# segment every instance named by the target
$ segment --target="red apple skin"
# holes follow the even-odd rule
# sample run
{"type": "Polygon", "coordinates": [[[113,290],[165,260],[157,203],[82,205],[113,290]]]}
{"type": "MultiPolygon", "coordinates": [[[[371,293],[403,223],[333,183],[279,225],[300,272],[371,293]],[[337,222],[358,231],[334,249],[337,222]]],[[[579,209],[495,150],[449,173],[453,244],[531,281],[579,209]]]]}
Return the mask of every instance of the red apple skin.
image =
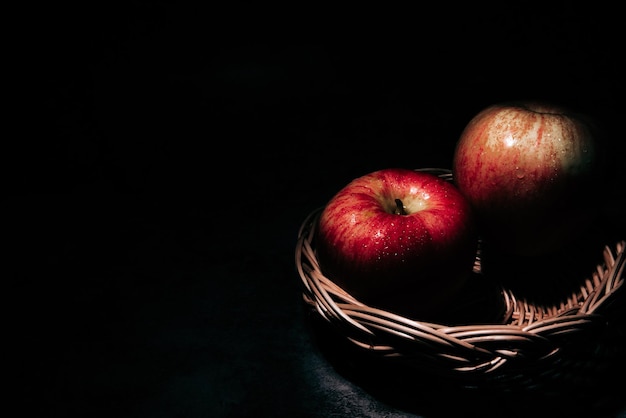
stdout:
{"type": "Polygon", "coordinates": [[[368,305],[411,317],[427,318],[436,316],[463,286],[471,275],[477,248],[477,230],[471,208],[463,196],[453,184],[431,173],[400,168],[389,168],[370,173],[352,181],[330,199],[320,215],[315,241],[320,268],[325,275],[357,299],[368,305]],[[395,199],[400,199],[407,214],[398,214],[395,199]]]}
{"type": "Polygon", "coordinates": [[[532,256],[546,255],[558,251],[588,228],[594,216],[595,195],[598,190],[600,171],[599,144],[589,121],[556,104],[535,102],[493,104],[476,114],[465,127],[457,143],[453,159],[453,174],[454,182],[473,207],[484,240],[488,246],[513,255],[532,256]]]}

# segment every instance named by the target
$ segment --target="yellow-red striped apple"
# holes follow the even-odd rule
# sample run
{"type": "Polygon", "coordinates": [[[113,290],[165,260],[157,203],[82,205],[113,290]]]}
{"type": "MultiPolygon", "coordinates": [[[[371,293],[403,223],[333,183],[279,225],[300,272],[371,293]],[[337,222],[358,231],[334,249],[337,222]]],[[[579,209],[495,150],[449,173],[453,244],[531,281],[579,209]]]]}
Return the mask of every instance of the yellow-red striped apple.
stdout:
{"type": "Polygon", "coordinates": [[[472,118],[462,132],[455,148],[452,167],[454,182],[473,208],[486,245],[514,255],[527,256],[547,255],[558,251],[585,231],[592,221],[600,171],[599,144],[592,125],[587,118],[554,103],[524,101],[500,103],[486,107],[472,118]]]}

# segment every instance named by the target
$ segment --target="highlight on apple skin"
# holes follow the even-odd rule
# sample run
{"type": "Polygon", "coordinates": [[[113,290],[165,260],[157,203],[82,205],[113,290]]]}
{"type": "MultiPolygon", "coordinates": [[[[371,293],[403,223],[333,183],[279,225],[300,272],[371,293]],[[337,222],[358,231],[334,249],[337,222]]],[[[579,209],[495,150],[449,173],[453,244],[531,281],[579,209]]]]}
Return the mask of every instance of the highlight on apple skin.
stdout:
{"type": "Polygon", "coordinates": [[[454,182],[473,207],[484,242],[499,251],[522,256],[542,256],[558,251],[571,241],[576,239],[589,228],[595,215],[594,191],[597,192],[601,175],[600,150],[599,143],[588,119],[560,105],[542,102],[523,101],[500,103],[486,107],[472,118],[462,132],[455,148],[452,167],[454,182]]]}
{"type": "Polygon", "coordinates": [[[366,305],[415,318],[436,317],[463,287],[471,275],[477,248],[477,231],[472,210],[465,198],[453,184],[431,173],[401,168],[389,168],[376,171],[354,179],[329,200],[320,216],[315,239],[318,259],[322,273],[366,305]]]}

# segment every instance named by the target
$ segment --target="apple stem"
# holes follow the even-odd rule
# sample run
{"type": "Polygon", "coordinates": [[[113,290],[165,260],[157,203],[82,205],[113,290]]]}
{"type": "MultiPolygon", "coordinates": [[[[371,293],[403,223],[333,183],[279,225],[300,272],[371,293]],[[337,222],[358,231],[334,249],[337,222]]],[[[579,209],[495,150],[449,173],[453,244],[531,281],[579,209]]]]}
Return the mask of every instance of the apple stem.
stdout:
{"type": "Polygon", "coordinates": [[[407,215],[407,214],[404,208],[403,202],[399,199],[395,199],[396,207],[394,213],[400,215],[407,215]]]}

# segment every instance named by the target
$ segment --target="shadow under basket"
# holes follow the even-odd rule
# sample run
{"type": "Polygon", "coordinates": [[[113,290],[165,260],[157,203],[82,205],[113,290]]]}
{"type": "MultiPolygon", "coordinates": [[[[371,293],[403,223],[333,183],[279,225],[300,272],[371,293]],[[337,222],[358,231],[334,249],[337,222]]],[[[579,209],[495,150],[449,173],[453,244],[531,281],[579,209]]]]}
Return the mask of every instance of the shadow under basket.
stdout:
{"type": "MultiPolygon", "coordinates": [[[[623,388],[625,356],[624,339],[626,333],[624,290],[625,240],[619,240],[602,246],[597,256],[597,263],[574,288],[566,287],[558,300],[547,303],[532,302],[501,282],[485,276],[481,263],[480,245],[476,257],[473,274],[477,280],[492,280],[499,307],[496,320],[462,324],[422,322],[366,305],[353,297],[322,274],[316,255],[315,232],[321,209],[316,209],[304,220],[299,230],[295,254],[295,264],[303,286],[303,299],[309,316],[317,330],[323,330],[324,340],[341,369],[361,378],[398,380],[399,385],[419,381],[425,386],[464,390],[487,390],[499,393],[571,393],[576,389],[605,388],[618,378],[618,386],[623,388]]],[[[443,169],[423,169],[451,181],[451,171],[443,169]]],[[[469,307],[483,304],[467,300],[459,302],[469,307]]],[[[481,298],[479,294],[469,292],[462,297],[481,298]]]]}

